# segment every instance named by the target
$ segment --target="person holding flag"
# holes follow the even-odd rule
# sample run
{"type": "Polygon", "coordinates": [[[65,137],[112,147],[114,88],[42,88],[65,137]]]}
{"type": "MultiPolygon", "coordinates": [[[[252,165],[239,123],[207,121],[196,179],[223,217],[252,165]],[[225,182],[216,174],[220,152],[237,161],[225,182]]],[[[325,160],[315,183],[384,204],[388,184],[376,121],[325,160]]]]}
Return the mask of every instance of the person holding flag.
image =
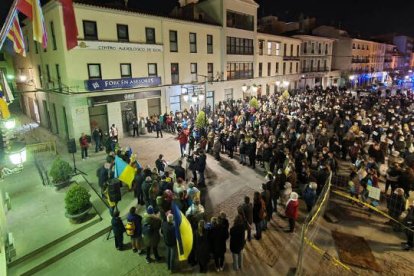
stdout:
{"type": "Polygon", "coordinates": [[[189,256],[193,246],[193,234],[191,225],[189,221],[185,216],[180,210],[178,206],[173,202],[172,205],[172,212],[175,224],[176,243],[177,245],[179,261],[183,261],[187,260],[189,256]]]}

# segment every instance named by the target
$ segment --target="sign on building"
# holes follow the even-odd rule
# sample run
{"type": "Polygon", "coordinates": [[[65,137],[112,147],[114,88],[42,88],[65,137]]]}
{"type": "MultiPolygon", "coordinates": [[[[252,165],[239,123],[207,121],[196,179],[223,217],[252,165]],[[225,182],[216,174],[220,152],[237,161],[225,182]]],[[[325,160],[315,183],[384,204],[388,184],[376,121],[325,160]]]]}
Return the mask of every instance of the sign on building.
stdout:
{"type": "Polygon", "coordinates": [[[78,45],[73,49],[82,50],[91,50],[114,51],[125,51],[132,52],[155,53],[159,53],[163,52],[163,45],[148,44],[128,43],[116,42],[94,41],[78,41],[78,45]]]}
{"type": "Polygon", "coordinates": [[[161,77],[145,77],[143,78],[127,78],[117,79],[95,80],[85,80],[85,86],[88,91],[98,91],[114,89],[119,89],[138,88],[158,86],[161,84],[161,77]]]}

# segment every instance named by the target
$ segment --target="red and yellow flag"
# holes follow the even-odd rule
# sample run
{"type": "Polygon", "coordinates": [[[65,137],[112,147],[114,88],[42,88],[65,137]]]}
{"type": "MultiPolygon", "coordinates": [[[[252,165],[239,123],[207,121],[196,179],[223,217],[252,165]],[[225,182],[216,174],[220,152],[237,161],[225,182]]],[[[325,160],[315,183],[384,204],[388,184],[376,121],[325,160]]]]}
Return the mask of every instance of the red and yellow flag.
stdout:
{"type": "Polygon", "coordinates": [[[44,19],[40,3],[40,0],[18,0],[16,8],[30,19],[32,23],[33,29],[33,36],[34,40],[42,44],[43,48],[47,48],[47,34],[45,26],[44,19]]]}

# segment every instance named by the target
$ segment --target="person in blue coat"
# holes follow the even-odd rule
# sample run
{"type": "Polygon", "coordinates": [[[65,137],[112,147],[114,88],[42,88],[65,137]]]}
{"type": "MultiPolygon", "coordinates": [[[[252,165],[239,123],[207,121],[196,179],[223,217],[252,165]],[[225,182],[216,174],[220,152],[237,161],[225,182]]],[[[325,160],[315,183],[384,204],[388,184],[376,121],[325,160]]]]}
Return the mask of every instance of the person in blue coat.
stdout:
{"type": "Polygon", "coordinates": [[[317,183],[313,182],[310,182],[306,187],[303,193],[303,198],[305,202],[307,207],[307,211],[310,212],[315,204],[316,202],[317,197],[316,193],[317,187],[317,183]]]}

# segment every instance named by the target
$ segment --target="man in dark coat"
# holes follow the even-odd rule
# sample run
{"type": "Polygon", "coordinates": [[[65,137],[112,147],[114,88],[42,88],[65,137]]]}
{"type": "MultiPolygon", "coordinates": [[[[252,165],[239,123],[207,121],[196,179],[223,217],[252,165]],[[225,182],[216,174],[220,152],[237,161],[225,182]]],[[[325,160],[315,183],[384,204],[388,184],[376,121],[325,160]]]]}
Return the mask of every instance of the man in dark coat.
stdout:
{"type": "Polygon", "coordinates": [[[234,225],[231,227],[230,232],[230,251],[232,252],[233,260],[233,268],[236,272],[237,271],[242,269],[242,259],[243,261],[242,255],[242,251],[244,247],[245,243],[245,228],[244,224],[243,219],[240,215],[237,215],[234,221],[234,225]]]}
{"type": "Polygon", "coordinates": [[[178,165],[176,166],[169,165],[169,167],[173,168],[176,179],[180,178],[184,180],[186,180],[186,172],[184,168],[182,166],[182,160],[178,160],[178,165]]]}
{"type": "Polygon", "coordinates": [[[133,233],[131,236],[130,234],[132,247],[134,253],[138,251],[139,249],[139,255],[143,254],[142,247],[143,249],[142,232],[142,228],[141,221],[142,223],[142,218],[140,215],[136,214],[136,209],[135,207],[131,207],[127,217],[127,222],[133,225],[133,233]]]}
{"type": "Polygon", "coordinates": [[[250,203],[250,199],[247,195],[246,197],[245,195],[244,202],[241,206],[241,208],[243,211],[244,217],[246,220],[248,224],[246,228],[247,233],[247,237],[248,241],[251,241],[251,229],[253,221],[253,206],[251,202],[250,203]]]}
{"type": "Polygon", "coordinates": [[[205,179],[204,175],[206,167],[206,160],[207,156],[205,155],[204,151],[201,150],[197,156],[196,154],[196,169],[199,175],[199,179],[198,184],[200,187],[205,187],[205,179]]]}
{"type": "Polygon", "coordinates": [[[123,248],[123,234],[126,230],[125,231],[125,227],[120,217],[119,216],[119,211],[115,211],[113,214],[112,221],[111,219],[112,230],[114,234],[115,241],[115,245],[116,249],[121,251],[123,248]]]}
{"type": "Polygon", "coordinates": [[[167,253],[166,251],[167,261],[167,268],[172,272],[173,272],[175,267],[176,251],[176,244],[177,246],[176,239],[175,228],[172,214],[168,214],[167,219],[167,220],[162,223],[162,225],[161,229],[166,247],[167,253]]]}
{"type": "Polygon", "coordinates": [[[211,250],[214,256],[216,269],[217,272],[222,271],[223,271],[224,267],[224,257],[226,250],[226,240],[228,239],[229,235],[228,231],[222,223],[220,223],[216,217],[213,217],[211,221],[212,226],[210,230],[209,231],[209,238],[210,242],[211,250]]]}
{"type": "Polygon", "coordinates": [[[158,254],[158,245],[160,240],[160,236],[159,231],[161,227],[161,220],[154,214],[154,210],[152,206],[147,207],[147,213],[145,214],[142,222],[142,226],[143,238],[144,246],[146,246],[146,262],[149,263],[151,262],[150,254],[151,256],[151,249],[153,250],[154,256],[156,261],[160,261],[161,257],[158,254]]]}

